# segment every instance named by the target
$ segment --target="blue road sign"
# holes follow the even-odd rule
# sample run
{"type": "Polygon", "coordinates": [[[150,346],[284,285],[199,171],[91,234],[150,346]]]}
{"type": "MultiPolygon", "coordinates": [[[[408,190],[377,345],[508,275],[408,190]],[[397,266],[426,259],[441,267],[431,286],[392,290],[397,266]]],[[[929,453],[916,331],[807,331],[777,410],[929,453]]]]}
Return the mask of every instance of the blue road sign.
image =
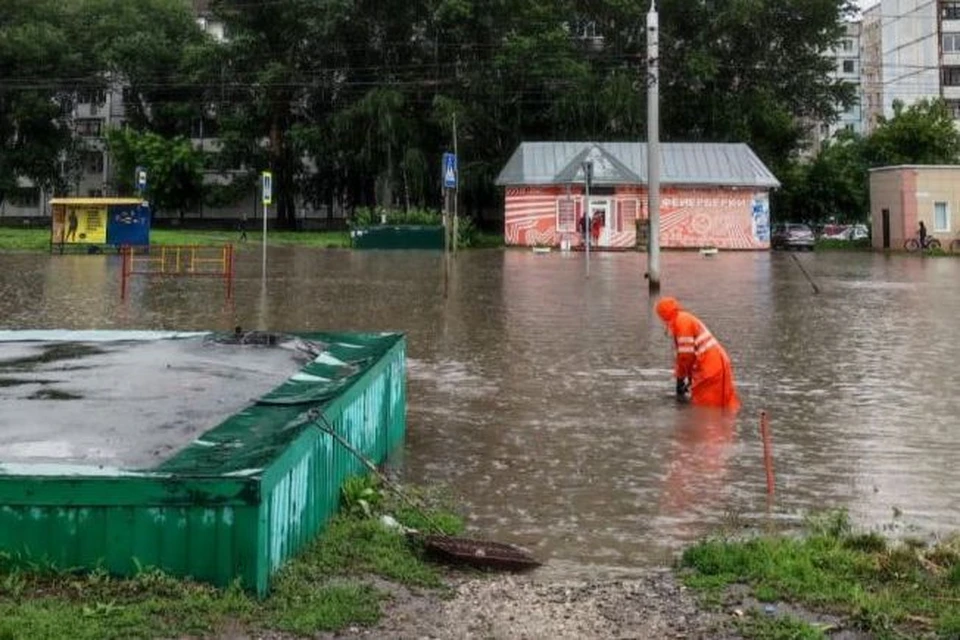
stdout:
{"type": "Polygon", "coordinates": [[[443,184],[444,188],[453,189],[457,187],[457,155],[450,153],[443,153],[443,184]]]}

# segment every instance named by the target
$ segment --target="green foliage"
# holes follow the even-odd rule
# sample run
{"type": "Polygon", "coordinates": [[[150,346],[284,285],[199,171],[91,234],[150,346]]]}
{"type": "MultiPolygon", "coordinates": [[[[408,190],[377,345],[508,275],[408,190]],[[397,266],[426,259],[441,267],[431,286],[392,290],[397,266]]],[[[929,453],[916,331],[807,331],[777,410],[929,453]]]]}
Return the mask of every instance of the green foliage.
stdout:
{"type": "Polygon", "coordinates": [[[960,562],[960,545],[954,540],[919,548],[903,544],[891,544],[875,533],[859,533],[854,531],[845,511],[824,514],[809,520],[805,537],[766,536],[742,540],[710,539],[687,549],[682,556],[680,565],[690,570],[685,579],[689,585],[716,594],[731,584],[746,584],[761,601],[787,601],[813,609],[845,614],[862,630],[886,634],[920,624],[931,628],[950,629],[956,624],[955,607],[949,603],[960,600],[960,590],[953,577],[960,562]]]}
{"type": "Polygon", "coordinates": [[[131,193],[134,187],[134,175],[136,166],[144,166],[148,175],[146,195],[155,211],[178,211],[181,215],[199,200],[202,186],[203,172],[203,153],[194,148],[190,140],[182,136],[166,138],[152,132],[141,133],[131,129],[111,129],[107,133],[107,144],[114,158],[117,170],[116,185],[119,193],[131,193]]]}
{"type": "Polygon", "coordinates": [[[0,250],[5,251],[50,251],[50,245],[51,233],[49,229],[36,228],[20,229],[8,228],[0,227],[0,250]]]}
{"type": "MultiPolygon", "coordinates": [[[[238,244],[238,233],[234,229],[219,231],[168,229],[152,229],[150,235],[151,245],[182,245],[187,244],[212,245],[234,243],[239,250],[256,245],[259,237],[258,230],[251,227],[248,228],[249,243],[245,244],[238,244]]],[[[332,232],[324,231],[271,231],[268,235],[268,244],[272,246],[299,246],[321,248],[350,248],[350,238],[348,232],[336,231],[332,232]]],[[[32,228],[25,229],[0,227],[0,251],[49,251],[50,229],[32,228]]]]}
{"type": "Polygon", "coordinates": [[[442,215],[439,211],[419,209],[413,209],[409,211],[390,209],[380,207],[374,208],[362,207],[356,209],[351,220],[351,225],[357,228],[380,225],[385,215],[386,225],[413,225],[434,226],[442,224],[442,215]]]}
{"type": "Polygon", "coordinates": [[[96,82],[91,80],[95,67],[78,42],[73,25],[79,19],[77,5],[49,0],[4,0],[0,5],[0,160],[0,203],[8,192],[17,188],[17,177],[25,177],[48,189],[64,190],[67,175],[61,169],[70,170],[79,160],[80,147],[73,138],[68,115],[74,103],[76,91],[96,82]],[[61,153],[66,155],[65,167],[61,167],[61,153]]]}
{"type": "MultiPolygon", "coordinates": [[[[426,209],[440,203],[439,166],[442,152],[453,149],[454,124],[461,158],[461,198],[471,211],[499,206],[502,193],[492,182],[519,141],[560,139],[637,140],[645,135],[644,4],[617,0],[575,4],[564,0],[519,0],[508,5],[470,0],[407,1],[393,0],[277,0],[266,3],[241,0],[211,0],[210,9],[227,25],[227,42],[214,42],[195,28],[188,4],[180,0],[75,0],[7,0],[0,12],[0,68],[16,99],[0,101],[0,194],[12,187],[12,175],[31,175],[47,185],[60,180],[59,153],[68,151],[67,173],[78,161],[54,98],[70,97],[75,88],[102,89],[108,77],[129,84],[127,118],[132,128],[172,140],[200,120],[221,143],[213,168],[234,170],[245,187],[262,169],[273,169],[278,220],[293,225],[296,195],[317,203],[343,202],[348,206],[426,209]],[[29,144],[13,144],[15,130],[30,131],[29,144]],[[82,87],[60,86],[37,78],[84,82],[82,87]]],[[[779,174],[800,140],[800,118],[828,119],[852,102],[852,86],[830,79],[833,61],[822,54],[842,36],[841,20],[849,11],[847,0],[781,0],[711,3],[707,11],[695,3],[665,0],[662,4],[662,83],[664,140],[747,141],[779,174]]],[[[473,235],[466,229],[463,244],[473,244],[473,235]]]]}
{"type": "Polygon", "coordinates": [[[864,141],[863,155],[869,166],[908,164],[954,164],[960,161],[960,133],[944,100],[940,99],[933,100],[923,99],[905,108],[902,102],[896,100],[893,106],[894,114],[891,119],[881,119],[877,130],[864,141]]]}
{"type": "Polygon", "coordinates": [[[341,489],[342,507],[346,514],[357,517],[371,517],[374,511],[382,504],[383,496],[379,484],[375,476],[368,475],[366,476],[356,476],[348,478],[341,489]]]}
{"type": "Polygon", "coordinates": [[[820,153],[812,161],[789,163],[781,173],[784,189],[775,195],[774,210],[781,219],[817,223],[833,220],[837,222],[865,222],[869,212],[869,168],[901,164],[954,164],[960,161],[960,134],[944,101],[923,99],[906,108],[898,101],[894,106],[894,116],[889,119],[881,119],[876,130],[866,138],[842,131],[834,140],[826,142],[820,153]]]}

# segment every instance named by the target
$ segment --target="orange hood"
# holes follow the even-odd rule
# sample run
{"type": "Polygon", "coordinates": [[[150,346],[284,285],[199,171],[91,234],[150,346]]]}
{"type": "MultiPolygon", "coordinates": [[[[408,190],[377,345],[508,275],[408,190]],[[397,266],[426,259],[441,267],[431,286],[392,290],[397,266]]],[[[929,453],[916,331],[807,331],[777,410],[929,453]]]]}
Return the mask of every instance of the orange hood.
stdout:
{"type": "Polygon", "coordinates": [[[656,311],[658,315],[665,323],[669,324],[674,320],[681,309],[680,305],[676,299],[672,297],[665,297],[658,302],[656,306],[656,311]]]}

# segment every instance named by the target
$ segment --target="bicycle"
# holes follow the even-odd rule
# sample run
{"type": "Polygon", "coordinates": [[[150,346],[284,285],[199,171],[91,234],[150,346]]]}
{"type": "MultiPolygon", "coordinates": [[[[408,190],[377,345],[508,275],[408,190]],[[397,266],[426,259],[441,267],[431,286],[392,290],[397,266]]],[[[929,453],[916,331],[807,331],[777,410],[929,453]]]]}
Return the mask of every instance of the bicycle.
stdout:
{"type": "Polygon", "coordinates": [[[950,253],[960,253],[960,234],[958,234],[958,237],[954,238],[950,243],[949,248],[950,253]]]}
{"type": "MultiPolygon", "coordinates": [[[[928,235],[925,239],[923,247],[924,250],[937,250],[941,248],[941,242],[936,238],[928,235]]],[[[908,252],[915,252],[921,248],[919,236],[905,240],[904,247],[908,252]]],[[[960,242],[955,241],[953,242],[958,242],[958,249],[960,249],[960,242]]],[[[951,242],[951,247],[954,245],[951,242]]]]}

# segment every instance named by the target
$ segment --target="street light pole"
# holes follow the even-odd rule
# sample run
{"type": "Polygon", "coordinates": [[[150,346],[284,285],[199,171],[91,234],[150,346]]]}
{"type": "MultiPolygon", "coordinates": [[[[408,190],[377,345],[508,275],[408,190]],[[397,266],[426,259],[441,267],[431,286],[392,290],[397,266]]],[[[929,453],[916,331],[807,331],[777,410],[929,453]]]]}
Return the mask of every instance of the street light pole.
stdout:
{"type": "Polygon", "coordinates": [[[591,232],[590,200],[590,196],[592,177],[592,162],[585,160],[582,164],[582,169],[584,173],[585,190],[584,213],[584,235],[585,249],[586,275],[589,279],[590,271],[590,254],[591,232]]]}
{"type": "Polygon", "coordinates": [[[648,126],[647,143],[647,166],[649,231],[648,262],[647,274],[650,293],[658,293],[660,288],[660,179],[661,167],[659,127],[659,20],[655,0],[651,0],[651,5],[647,17],[647,122],[648,126]]]}

